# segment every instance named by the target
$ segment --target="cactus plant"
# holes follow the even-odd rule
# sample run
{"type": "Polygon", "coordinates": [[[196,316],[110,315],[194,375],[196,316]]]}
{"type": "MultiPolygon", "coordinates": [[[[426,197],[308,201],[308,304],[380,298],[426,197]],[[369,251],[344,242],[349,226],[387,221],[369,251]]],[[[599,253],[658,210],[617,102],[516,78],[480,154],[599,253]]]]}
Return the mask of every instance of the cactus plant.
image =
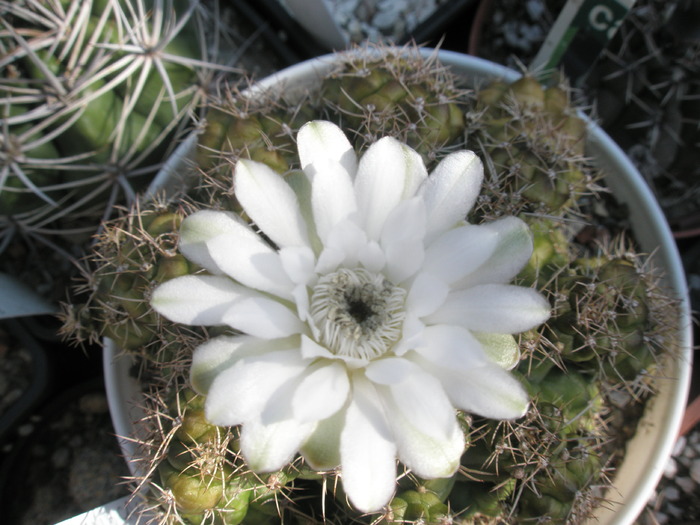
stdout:
{"type": "MultiPolygon", "coordinates": [[[[623,454],[624,440],[614,437],[637,422],[633,415],[653,391],[655,375],[663,373],[664,354],[673,351],[675,301],[659,283],[649,263],[628,240],[583,245],[571,225],[586,220],[599,176],[581,153],[582,127],[576,116],[559,105],[569,97],[557,90],[548,95],[528,77],[513,86],[498,84],[472,92],[445,68],[406,50],[375,49],[352,52],[300,98],[267,92],[261,102],[244,93],[213,102],[199,138],[199,182],[173,199],[141,203],[124,217],[106,224],[94,251],[84,304],[65,307],[65,331],[80,339],[108,336],[142,362],[147,386],[154,394],[145,407],[150,431],[144,442],[142,485],[150,486],[146,505],[158,523],[496,523],[548,519],[555,523],[578,523],[590,517],[623,454]],[[472,269],[455,288],[472,286],[496,272],[519,273],[511,289],[528,290],[510,304],[528,304],[536,320],[522,321],[517,338],[486,326],[468,329],[491,366],[511,370],[503,398],[488,405],[504,408],[503,417],[483,408],[461,411],[448,425],[457,435],[446,444],[425,428],[413,428],[395,415],[407,412],[390,392],[404,369],[438,370],[440,362],[408,361],[402,352],[450,357],[441,344],[424,352],[421,339],[408,336],[415,320],[396,316],[418,291],[401,292],[403,263],[413,235],[423,235],[418,217],[406,213],[391,231],[403,240],[393,248],[405,256],[392,259],[387,233],[377,233],[376,248],[396,262],[381,282],[364,277],[373,273],[369,246],[346,233],[334,234],[323,225],[348,208],[345,200],[294,207],[320,189],[301,172],[319,174],[318,166],[343,166],[339,173],[359,173],[354,155],[395,147],[409,170],[407,194],[429,203],[449,169],[469,159],[469,166],[429,213],[443,217],[448,233],[468,227],[501,235],[486,264],[474,262],[446,237],[426,241],[428,262],[439,247],[472,269]],[[399,452],[389,452],[390,464],[376,467],[377,478],[394,469],[394,456],[401,458],[393,495],[377,506],[355,480],[368,479],[337,459],[352,447],[332,428],[358,417],[354,403],[386,415],[399,452]],[[533,180],[521,175],[508,179],[513,167],[486,172],[484,196],[476,201],[467,224],[459,202],[476,170],[465,148],[477,149],[488,169],[494,158],[536,156],[563,161],[563,192],[557,192],[557,180],[536,187],[555,189],[555,198],[531,191],[533,180]],[[318,359],[311,373],[346,367],[358,400],[339,398],[344,375],[323,396],[342,402],[332,410],[316,395],[297,405],[298,392],[309,376],[286,376],[282,370],[296,369],[294,333],[299,322],[309,323],[303,337],[316,343],[304,348],[318,359]],[[305,297],[305,253],[319,253],[330,239],[357,247],[344,254],[355,260],[322,278],[305,297]],[[289,404],[312,418],[311,407],[325,406],[329,413],[310,434],[281,452],[279,446],[308,427],[281,419],[279,433],[263,433],[262,417],[281,417],[289,404]],[[428,441],[448,455],[457,450],[458,463],[438,475],[406,449],[428,441]],[[376,390],[386,404],[379,406],[362,394],[374,380],[387,382],[376,390]],[[276,363],[273,357],[287,360],[254,381],[247,370],[276,363]],[[456,127],[440,136],[431,125],[440,114],[456,127]],[[267,403],[254,418],[238,397],[259,405],[258,394],[267,403]],[[302,284],[280,299],[283,275],[302,284]],[[527,411],[514,413],[521,391],[529,400],[527,411]],[[434,172],[420,191],[422,164],[434,172]],[[530,202],[504,210],[515,194],[530,202]],[[265,291],[242,297],[243,284],[265,291]],[[425,97],[423,107],[441,109],[423,112],[415,107],[416,98],[425,97]],[[340,333],[353,333],[354,345],[339,341],[340,333]],[[296,304],[295,320],[282,313],[291,304],[296,304]],[[515,100],[523,90],[534,95],[524,102],[515,100]],[[359,279],[360,285],[344,289],[346,280],[359,279]],[[246,313],[264,304],[266,309],[251,317],[246,313]],[[380,134],[396,135],[397,139],[375,141],[380,134]],[[196,305],[180,299],[187,289],[196,305]],[[293,224],[316,224],[308,231],[293,224]],[[397,376],[382,365],[398,366],[397,376]],[[240,336],[230,322],[249,335],[240,336]]],[[[423,324],[462,322],[465,313],[450,309],[421,317],[423,324]]],[[[387,163],[375,182],[391,193],[392,165],[387,163]]],[[[419,404],[414,407],[428,421],[432,415],[419,404]]],[[[376,438],[375,448],[389,447],[383,439],[376,438]]],[[[486,294],[481,304],[497,301],[486,294]]]]}
{"type": "MultiPolygon", "coordinates": [[[[203,96],[224,75],[239,79],[237,50],[246,44],[235,40],[223,24],[220,3],[183,0],[5,1],[0,2],[0,71],[0,94],[3,129],[0,138],[0,253],[12,243],[28,246],[27,250],[39,251],[46,243],[74,261],[84,243],[95,230],[95,224],[113,215],[117,205],[131,205],[185,133],[194,128],[203,96]]],[[[5,269],[18,275],[20,269],[5,269]]]]}
{"type": "Polygon", "coordinates": [[[480,131],[472,142],[475,148],[480,147],[489,161],[489,168],[495,171],[492,186],[485,195],[497,201],[490,207],[516,214],[534,209],[541,215],[558,215],[566,213],[587,193],[594,191],[595,177],[589,165],[583,161],[585,140],[586,124],[571,105],[569,91],[565,85],[557,85],[544,88],[534,76],[526,75],[509,85],[504,82],[495,82],[479,92],[477,110],[473,113],[474,125],[480,131]]]}
{"type": "Polygon", "coordinates": [[[635,4],[614,38],[586,79],[586,94],[591,100],[596,99],[599,118],[612,137],[620,144],[650,184],[671,225],[676,229],[692,236],[697,230],[697,166],[692,161],[693,145],[697,143],[698,116],[697,101],[699,87],[697,80],[697,58],[700,51],[700,42],[686,21],[697,18],[697,7],[693,2],[679,1],[671,4],[657,0],[644,0],[635,4]]]}

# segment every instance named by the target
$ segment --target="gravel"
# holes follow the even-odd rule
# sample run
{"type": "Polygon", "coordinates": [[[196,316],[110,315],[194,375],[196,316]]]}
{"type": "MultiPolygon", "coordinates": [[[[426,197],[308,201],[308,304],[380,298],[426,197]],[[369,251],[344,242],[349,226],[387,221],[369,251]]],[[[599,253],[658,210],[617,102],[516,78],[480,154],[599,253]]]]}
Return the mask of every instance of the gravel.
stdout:
{"type": "Polygon", "coordinates": [[[386,41],[398,41],[405,35],[411,32],[421,23],[449,0],[324,0],[334,19],[349,42],[359,43],[365,41],[375,42],[386,41]]]}
{"type": "Polygon", "coordinates": [[[638,525],[662,525],[697,521],[700,517],[700,428],[696,427],[693,431],[679,438],[667,465],[663,476],[648,506],[638,520],[638,525]]]}

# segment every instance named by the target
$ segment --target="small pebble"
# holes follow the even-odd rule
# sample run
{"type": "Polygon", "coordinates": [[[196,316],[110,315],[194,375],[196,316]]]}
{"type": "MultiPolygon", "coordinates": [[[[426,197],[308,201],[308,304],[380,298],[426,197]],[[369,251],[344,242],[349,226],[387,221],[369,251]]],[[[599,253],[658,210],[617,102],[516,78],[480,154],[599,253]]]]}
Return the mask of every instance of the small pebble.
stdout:
{"type": "Polygon", "coordinates": [[[51,456],[51,463],[56,469],[60,469],[68,466],[71,456],[69,449],[64,447],[62,447],[55,450],[51,456]]]}
{"type": "Polygon", "coordinates": [[[79,407],[82,412],[86,414],[99,414],[108,413],[109,408],[105,394],[99,393],[90,393],[81,397],[79,401],[79,407]]]}
{"type": "Polygon", "coordinates": [[[688,440],[690,444],[697,447],[700,443],[700,431],[696,432],[694,432],[690,435],[688,440]]]}
{"type": "Polygon", "coordinates": [[[354,42],[368,41],[373,42],[399,40],[412,31],[432,14],[443,4],[449,0],[324,0],[334,20],[349,41],[354,42]]]}
{"type": "Polygon", "coordinates": [[[539,20],[542,16],[545,11],[545,6],[541,0],[528,0],[525,6],[528,14],[532,20],[539,20]]]}
{"type": "Polygon", "coordinates": [[[31,424],[26,424],[19,426],[17,430],[18,435],[22,437],[26,437],[30,435],[34,430],[34,426],[31,424]]]}
{"type": "Polygon", "coordinates": [[[669,523],[669,516],[664,513],[660,512],[656,512],[654,516],[658,525],[664,525],[668,523],[669,523]]]}
{"type": "Polygon", "coordinates": [[[618,408],[623,408],[629,405],[630,401],[632,400],[632,396],[629,392],[622,390],[614,390],[607,395],[611,403],[618,408]]]}
{"type": "Polygon", "coordinates": [[[3,396],[3,400],[7,405],[11,405],[19,399],[22,395],[24,391],[20,389],[11,390],[3,396]]]}
{"type": "Polygon", "coordinates": [[[683,513],[683,509],[677,506],[670,503],[666,506],[666,509],[669,514],[675,518],[679,518],[681,517],[683,513]]]}
{"type": "Polygon", "coordinates": [[[670,486],[665,488],[663,492],[663,496],[669,501],[677,501],[679,500],[681,495],[679,489],[673,486],[670,486]]]}
{"type": "Polygon", "coordinates": [[[664,471],[663,475],[667,478],[671,479],[675,476],[678,470],[677,464],[675,460],[671,457],[667,462],[664,471]]]}
{"type": "Polygon", "coordinates": [[[689,477],[676,477],[674,481],[679,486],[681,490],[687,494],[694,494],[697,487],[696,483],[689,477]]]}
{"type": "Polygon", "coordinates": [[[683,454],[679,455],[676,459],[678,463],[681,467],[688,468],[692,460],[683,454]]]}
{"type": "Polygon", "coordinates": [[[696,483],[700,484],[700,459],[695,459],[692,463],[689,470],[690,476],[696,483]]]}
{"type": "Polygon", "coordinates": [[[683,451],[686,446],[687,440],[685,436],[681,436],[676,442],[672,452],[672,456],[676,457],[680,456],[683,452],[683,451]]]}

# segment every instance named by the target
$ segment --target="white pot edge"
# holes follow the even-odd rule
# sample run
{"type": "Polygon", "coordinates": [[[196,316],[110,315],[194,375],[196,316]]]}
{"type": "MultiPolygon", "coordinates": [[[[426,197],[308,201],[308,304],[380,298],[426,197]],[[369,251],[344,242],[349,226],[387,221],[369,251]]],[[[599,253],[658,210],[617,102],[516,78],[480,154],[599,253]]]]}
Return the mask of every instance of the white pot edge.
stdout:
{"type": "MultiPolygon", "coordinates": [[[[679,336],[682,353],[669,369],[670,380],[663,383],[658,394],[641,421],[636,436],[629,442],[627,455],[633,461],[625,461],[618,469],[614,478],[615,494],[606,495],[612,500],[610,504],[599,508],[593,521],[599,525],[620,525],[633,523],[648,501],[661,477],[676,440],[682,419],[690,384],[692,356],[692,330],[689,297],[684,271],[676,245],[662,211],[653,195],[639,173],[615,142],[592,120],[582,114],[588,124],[590,149],[609,171],[620,175],[620,181],[605,179],[616,197],[629,205],[634,232],[643,249],[655,253],[657,264],[665,271],[668,285],[680,300],[679,336]],[[620,195],[622,185],[628,190],[628,194],[620,195]],[[663,428],[663,432],[653,432],[657,428],[663,428]]],[[[137,443],[130,438],[135,432],[134,422],[143,416],[137,405],[142,395],[138,383],[130,376],[131,360],[121,354],[112,341],[104,341],[104,370],[108,401],[114,427],[132,474],[138,476],[138,466],[129,460],[137,455],[137,443]]],[[[250,95],[287,85],[297,92],[312,84],[311,79],[332,68],[337,62],[337,55],[325,55],[290,67],[263,79],[248,91],[250,95]]],[[[473,81],[500,78],[512,81],[521,75],[506,67],[478,58],[453,52],[423,48],[420,53],[426,56],[437,56],[442,63],[450,66],[473,81]]]]}

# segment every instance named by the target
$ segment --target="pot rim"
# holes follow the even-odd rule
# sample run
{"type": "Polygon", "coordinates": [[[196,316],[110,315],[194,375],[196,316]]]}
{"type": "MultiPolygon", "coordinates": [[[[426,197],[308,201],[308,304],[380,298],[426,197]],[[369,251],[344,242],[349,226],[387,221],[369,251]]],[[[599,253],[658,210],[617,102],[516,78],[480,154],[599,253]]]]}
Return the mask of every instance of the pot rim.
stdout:
{"type": "MultiPolygon", "coordinates": [[[[605,497],[616,499],[596,510],[594,521],[600,525],[619,525],[633,523],[648,501],[661,477],[678,435],[690,386],[692,355],[692,324],[688,289],[679,253],[665,217],[653,194],[632,162],[603,129],[588,116],[580,112],[588,127],[587,146],[596,162],[609,172],[604,178],[617,199],[629,204],[632,229],[643,250],[654,255],[656,264],[664,270],[664,281],[679,300],[678,344],[680,351],[669,372],[673,380],[661,382],[659,392],[646,412],[635,436],[626,446],[645,452],[635,455],[635,462],[623,462],[613,475],[614,495],[609,492],[605,497]],[[654,425],[662,432],[652,433],[654,425]]],[[[112,420],[125,456],[134,475],[138,475],[138,468],[130,459],[136,456],[136,443],[129,436],[134,434],[134,423],[143,415],[135,404],[141,395],[137,381],[129,375],[130,359],[124,359],[112,341],[105,341],[104,350],[105,381],[112,420]]],[[[251,97],[287,86],[286,92],[299,92],[314,84],[322,73],[330,71],[345,57],[360,52],[366,55],[367,48],[328,54],[298,63],[262,79],[248,89],[245,94],[251,97]]],[[[436,58],[472,83],[495,79],[516,80],[521,74],[507,67],[470,55],[431,48],[419,48],[419,53],[426,58],[436,58]]],[[[184,159],[191,155],[194,141],[190,139],[176,155],[184,159]]],[[[155,191],[164,179],[158,175],[148,193],[155,191]]],[[[411,52],[403,48],[393,48],[398,52],[411,52]]],[[[380,53],[386,50],[368,49],[380,53]]]]}

